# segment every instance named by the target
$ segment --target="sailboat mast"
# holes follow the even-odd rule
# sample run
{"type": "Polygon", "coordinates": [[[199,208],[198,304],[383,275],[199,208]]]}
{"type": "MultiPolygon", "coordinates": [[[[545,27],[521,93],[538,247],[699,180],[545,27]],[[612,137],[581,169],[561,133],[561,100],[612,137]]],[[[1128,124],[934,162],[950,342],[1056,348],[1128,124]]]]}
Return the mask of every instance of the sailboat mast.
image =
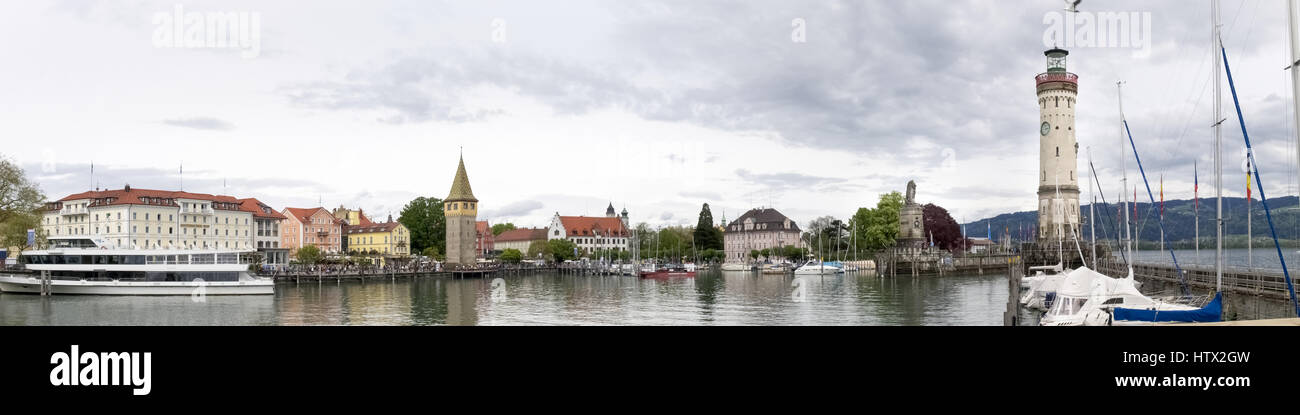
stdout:
{"type": "Polygon", "coordinates": [[[1133,262],[1132,247],[1132,242],[1130,230],[1130,221],[1127,197],[1127,189],[1126,146],[1124,134],[1124,115],[1122,101],[1122,89],[1123,81],[1117,81],[1117,88],[1120,118],[1119,129],[1119,136],[1121,140],[1121,164],[1122,176],[1121,199],[1121,206],[1124,213],[1125,237],[1124,248],[1127,252],[1128,266],[1131,274],[1133,262]]]}
{"type": "MultiPolygon", "coordinates": [[[[1095,190],[1093,181],[1089,180],[1090,188],[1090,197],[1093,201],[1090,205],[1089,222],[1092,244],[1091,254],[1093,266],[1096,267],[1096,260],[1097,255],[1096,246],[1095,221],[1095,209],[1096,201],[1095,190]]],[[[1090,145],[1087,149],[1090,169],[1093,169],[1092,159],[1090,145]]],[[[1095,170],[1092,170],[1092,171],[1095,176],[1095,170]]]]}
{"type": "Polygon", "coordinates": [[[1216,250],[1215,259],[1216,281],[1216,292],[1222,292],[1223,256],[1223,216],[1222,183],[1221,136],[1221,125],[1224,120],[1222,115],[1221,64],[1218,57],[1221,49],[1220,26],[1219,16],[1220,12],[1220,0],[1211,0],[1213,29],[1212,33],[1214,70],[1212,75],[1214,79],[1214,151],[1216,202],[1216,250]]]}
{"type": "MultiPolygon", "coordinates": [[[[1297,68],[1297,62],[1300,62],[1300,22],[1297,22],[1297,14],[1300,10],[1296,0],[1288,0],[1288,18],[1290,35],[1289,40],[1291,55],[1291,73],[1293,85],[1293,115],[1295,123],[1294,126],[1297,132],[1297,142],[1300,143],[1300,107],[1296,106],[1300,104],[1300,68],[1297,68]]],[[[1300,162],[1300,145],[1297,145],[1297,158],[1299,164],[1300,162]]]]}

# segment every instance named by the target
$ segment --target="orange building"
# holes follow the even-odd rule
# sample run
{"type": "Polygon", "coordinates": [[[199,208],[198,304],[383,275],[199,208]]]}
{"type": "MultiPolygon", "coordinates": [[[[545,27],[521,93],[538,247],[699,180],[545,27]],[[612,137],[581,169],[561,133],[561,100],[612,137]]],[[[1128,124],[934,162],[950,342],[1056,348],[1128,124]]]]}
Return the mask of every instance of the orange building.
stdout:
{"type": "Polygon", "coordinates": [[[342,253],[343,229],[344,221],[338,219],[327,209],[319,208],[287,208],[282,212],[288,219],[282,222],[281,233],[282,242],[281,246],[288,249],[295,255],[297,249],[310,245],[314,245],[324,253],[330,253],[337,254],[342,253]]]}

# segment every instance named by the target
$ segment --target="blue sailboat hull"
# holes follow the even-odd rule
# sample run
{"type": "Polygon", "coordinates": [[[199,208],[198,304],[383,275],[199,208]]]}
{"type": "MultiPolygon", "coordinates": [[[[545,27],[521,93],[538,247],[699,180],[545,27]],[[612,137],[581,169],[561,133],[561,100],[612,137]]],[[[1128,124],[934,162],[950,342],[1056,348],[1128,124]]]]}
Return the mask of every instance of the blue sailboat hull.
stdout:
{"type": "Polygon", "coordinates": [[[1201,309],[1180,311],[1163,311],[1136,309],[1115,308],[1113,312],[1114,321],[1168,322],[1220,322],[1222,318],[1222,293],[1218,293],[1213,300],[1201,309]]]}

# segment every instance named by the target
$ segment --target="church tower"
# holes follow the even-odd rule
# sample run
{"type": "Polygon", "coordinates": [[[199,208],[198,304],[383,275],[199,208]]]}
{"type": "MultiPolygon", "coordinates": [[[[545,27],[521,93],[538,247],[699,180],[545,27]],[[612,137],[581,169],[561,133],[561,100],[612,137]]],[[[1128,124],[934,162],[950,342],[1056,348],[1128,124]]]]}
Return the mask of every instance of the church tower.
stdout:
{"type": "Polygon", "coordinates": [[[1040,74],[1036,77],[1037,95],[1040,108],[1040,169],[1038,191],[1038,236],[1040,240],[1055,242],[1058,238],[1068,240],[1077,237],[1079,221],[1079,190],[1077,169],[1078,145],[1074,128],[1075,124],[1075,107],[1078,90],[1078,76],[1068,72],[1066,67],[1068,51],[1057,48],[1045,52],[1047,59],[1047,72],[1040,74]]]}
{"type": "Polygon", "coordinates": [[[476,234],[477,200],[473,195],[462,156],[449,194],[444,201],[444,210],[446,221],[446,263],[450,266],[467,266],[476,264],[476,251],[475,246],[476,234]]]}

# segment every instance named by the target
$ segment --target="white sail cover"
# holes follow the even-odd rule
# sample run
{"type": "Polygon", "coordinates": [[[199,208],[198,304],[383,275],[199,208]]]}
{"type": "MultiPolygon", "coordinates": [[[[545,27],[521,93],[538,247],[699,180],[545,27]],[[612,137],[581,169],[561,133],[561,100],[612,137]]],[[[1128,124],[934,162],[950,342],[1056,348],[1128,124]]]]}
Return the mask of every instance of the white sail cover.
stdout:
{"type": "Polygon", "coordinates": [[[1112,279],[1086,267],[1081,267],[1068,272],[1067,276],[1056,290],[1057,296],[1067,296],[1081,298],[1087,297],[1092,294],[1094,280],[1099,278],[1106,279],[1112,279]]]}

